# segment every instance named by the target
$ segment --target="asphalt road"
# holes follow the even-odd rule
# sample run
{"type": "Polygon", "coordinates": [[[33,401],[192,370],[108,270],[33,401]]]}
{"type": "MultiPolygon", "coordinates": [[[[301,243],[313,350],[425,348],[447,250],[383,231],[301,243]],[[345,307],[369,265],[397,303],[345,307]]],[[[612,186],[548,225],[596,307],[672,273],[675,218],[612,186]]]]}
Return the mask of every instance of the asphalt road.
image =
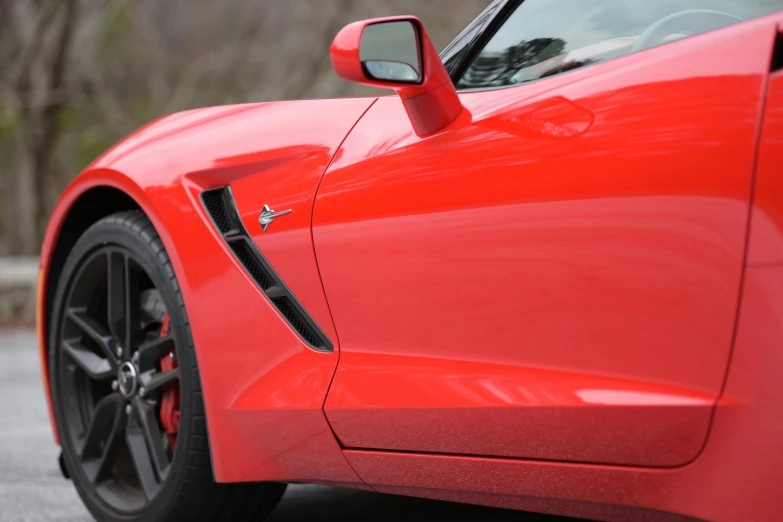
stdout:
{"type": "MultiPolygon", "coordinates": [[[[34,334],[30,332],[0,332],[0,522],[91,522],[91,518],[81,503],[70,481],[62,479],[56,460],[58,449],[52,440],[39,371],[39,364],[34,334]]],[[[270,522],[371,520],[375,522],[395,521],[408,519],[452,522],[473,521],[567,522],[565,519],[418,499],[318,486],[298,486],[290,486],[283,500],[272,516],[270,522]]]]}

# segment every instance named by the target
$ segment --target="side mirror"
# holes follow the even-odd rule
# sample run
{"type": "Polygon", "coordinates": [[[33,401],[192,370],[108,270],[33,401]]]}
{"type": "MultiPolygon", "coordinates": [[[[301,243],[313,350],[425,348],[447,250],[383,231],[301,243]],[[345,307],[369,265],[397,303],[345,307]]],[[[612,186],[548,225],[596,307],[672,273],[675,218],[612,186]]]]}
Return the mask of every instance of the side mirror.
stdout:
{"type": "Polygon", "coordinates": [[[459,116],[463,109],[455,88],[439,56],[426,33],[420,20],[414,17],[394,17],[356,22],[343,28],[333,42],[330,53],[334,68],[338,75],[350,81],[373,86],[394,89],[401,98],[417,135],[423,137],[437,132],[448,126],[459,116]]]}

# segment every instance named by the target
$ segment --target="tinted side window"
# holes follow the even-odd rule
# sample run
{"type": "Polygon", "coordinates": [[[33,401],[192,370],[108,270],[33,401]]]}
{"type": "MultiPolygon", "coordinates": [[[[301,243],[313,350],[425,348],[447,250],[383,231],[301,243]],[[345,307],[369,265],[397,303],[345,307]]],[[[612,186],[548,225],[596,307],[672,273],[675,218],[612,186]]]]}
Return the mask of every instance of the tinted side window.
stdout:
{"type": "Polygon", "coordinates": [[[497,87],[527,82],[667,43],[679,39],[738,23],[783,9],[783,0],[524,0],[471,63],[456,85],[459,89],[497,87]]]}
{"type": "Polygon", "coordinates": [[[440,56],[445,65],[448,72],[452,74],[461,61],[465,53],[481,33],[481,32],[503,2],[503,0],[494,0],[485,10],[480,13],[474,21],[470,24],[441,52],[440,56]]]}

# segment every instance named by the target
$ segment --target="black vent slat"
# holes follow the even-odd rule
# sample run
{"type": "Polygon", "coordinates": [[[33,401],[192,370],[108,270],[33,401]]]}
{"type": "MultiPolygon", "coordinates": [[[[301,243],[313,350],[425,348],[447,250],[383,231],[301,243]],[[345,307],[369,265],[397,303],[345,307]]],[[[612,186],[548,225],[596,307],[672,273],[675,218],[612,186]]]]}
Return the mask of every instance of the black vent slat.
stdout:
{"type": "Polygon", "coordinates": [[[226,232],[223,235],[225,240],[227,241],[231,241],[233,239],[238,238],[242,238],[245,236],[237,229],[233,229],[226,232]]]}
{"type": "Polygon", "coordinates": [[[235,208],[229,187],[206,191],[201,194],[202,203],[225,241],[241,264],[280,313],[303,340],[316,350],[325,351],[332,351],[333,347],[326,336],[293,295],[255,245],[244,228],[235,208]]]}
{"type": "Polygon", "coordinates": [[[280,286],[275,286],[268,287],[265,291],[268,297],[273,300],[278,297],[284,297],[287,293],[286,289],[280,286]]]}

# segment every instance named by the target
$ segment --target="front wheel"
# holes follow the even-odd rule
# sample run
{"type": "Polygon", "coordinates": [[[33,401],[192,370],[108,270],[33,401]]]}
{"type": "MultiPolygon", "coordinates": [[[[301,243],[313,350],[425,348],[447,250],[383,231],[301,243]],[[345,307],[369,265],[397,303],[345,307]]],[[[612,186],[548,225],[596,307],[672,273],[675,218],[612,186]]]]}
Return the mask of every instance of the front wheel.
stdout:
{"type": "Polygon", "coordinates": [[[104,218],[88,229],[75,245],[64,266],[56,292],[50,329],[49,364],[56,423],[62,446],[64,463],[83,502],[98,521],[153,522],[192,520],[213,522],[232,521],[260,521],[277,505],[286,486],[274,483],[236,484],[216,484],[213,477],[198,368],[183,300],[168,256],[152,224],[141,211],[127,211],[104,218]]]}

